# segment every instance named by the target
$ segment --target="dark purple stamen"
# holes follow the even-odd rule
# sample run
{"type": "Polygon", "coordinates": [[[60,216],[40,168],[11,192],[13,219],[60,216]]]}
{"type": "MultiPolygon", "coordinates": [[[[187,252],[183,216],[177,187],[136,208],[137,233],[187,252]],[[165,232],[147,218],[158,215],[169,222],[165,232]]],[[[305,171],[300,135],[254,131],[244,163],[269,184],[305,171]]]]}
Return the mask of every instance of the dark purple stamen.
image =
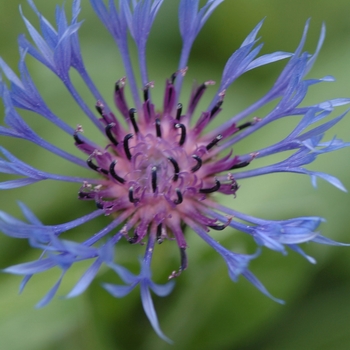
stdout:
{"type": "Polygon", "coordinates": [[[135,118],[136,109],[135,108],[131,108],[129,111],[129,116],[135,132],[137,134],[139,131],[138,125],[137,124],[135,118]]]}
{"type": "Polygon", "coordinates": [[[84,143],[80,138],[78,133],[76,131],[73,135],[75,142],[79,145],[84,144],[84,143]]]}
{"type": "Polygon", "coordinates": [[[164,241],[163,240],[161,236],[162,234],[162,224],[160,223],[157,227],[157,231],[156,235],[157,243],[160,244],[164,241]]]}
{"type": "Polygon", "coordinates": [[[133,136],[133,134],[127,134],[124,138],[123,144],[125,153],[127,158],[130,160],[131,160],[132,156],[130,152],[129,145],[129,141],[133,136]]]}
{"type": "Polygon", "coordinates": [[[104,209],[103,204],[100,202],[96,202],[96,207],[99,209],[104,209]]]}
{"type": "Polygon", "coordinates": [[[191,167],[191,172],[195,172],[201,168],[202,164],[202,160],[199,156],[195,155],[192,155],[192,159],[193,157],[197,162],[197,163],[192,169],[191,167]]]}
{"type": "Polygon", "coordinates": [[[134,195],[134,191],[133,187],[130,187],[129,189],[128,198],[129,196],[129,201],[132,203],[137,203],[139,200],[132,195],[134,195]]]}
{"type": "Polygon", "coordinates": [[[98,101],[95,106],[95,107],[97,111],[100,115],[101,116],[103,117],[103,111],[104,107],[102,103],[98,101]]]}
{"type": "Polygon", "coordinates": [[[238,126],[237,125],[237,129],[242,130],[254,124],[253,122],[247,122],[242,124],[238,126]]]}
{"type": "Polygon", "coordinates": [[[177,123],[176,125],[175,123],[175,128],[179,129],[180,127],[181,131],[181,135],[179,143],[180,147],[181,146],[183,145],[186,139],[186,128],[184,124],[177,123]]]}
{"type": "Polygon", "coordinates": [[[187,268],[188,264],[187,261],[186,248],[180,248],[181,263],[180,270],[179,272],[183,271],[187,268]]]}
{"type": "Polygon", "coordinates": [[[157,188],[157,169],[154,165],[151,170],[152,174],[151,173],[152,181],[152,188],[154,194],[157,188]]]}
{"type": "Polygon", "coordinates": [[[181,116],[183,105],[180,103],[178,103],[177,106],[176,118],[179,122],[181,116]]]}
{"type": "Polygon", "coordinates": [[[80,200],[81,199],[92,199],[91,193],[89,192],[81,192],[80,190],[78,194],[80,200]]]}
{"type": "Polygon", "coordinates": [[[168,157],[168,159],[172,164],[174,168],[174,173],[173,180],[174,182],[178,180],[178,174],[180,171],[179,165],[178,164],[174,158],[170,157],[168,157]]]}
{"type": "Polygon", "coordinates": [[[183,201],[183,196],[179,188],[176,188],[176,193],[178,198],[175,200],[174,201],[175,204],[178,205],[182,203],[183,201]]]}
{"type": "Polygon", "coordinates": [[[124,179],[118,175],[116,174],[115,169],[115,165],[117,164],[117,160],[115,160],[110,164],[109,171],[110,173],[113,178],[122,184],[126,183],[125,182],[125,179],[124,179]]]}
{"type": "Polygon", "coordinates": [[[96,172],[101,172],[107,175],[108,173],[108,171],[104,169],[99,167],[92,162],[92,159],[88,159],[87,161],[87,165],[93,170],[98,171],[96,172]]]}
{"type": "Polygon", "coordinates": [[[149,86],[145,85],[147,86],[143,89],[143,94],[144,102],[148,101],[149,99],[149,86]]]}
{"type": "Polygon", "coordinates": [[[195,93],[192,99],[191,98],[190,109],[191,109],[198,104],[199,100],[201,97],[204,91],[207,87],[208,86],[204,83],[197,88],[195,93]]]}
{"type": "Polygon", "coordinates": [[[128,242],[131,244],[133,244],[137,242],[138,238],[139,237],[137,233],[135,232],[133,237],[128,239],[128,242]]]}
{"type": "Polygon", "coordinates": [[[114,146],[117,146],[118,145],[118,141],[117,141],[112,133],[112,128],[116,125],[113,123],[111,123],[107,125],[105,129],[106,135],[111,142],[112,142],[114,146]]]}
{"type": "Polygon", "coordinates": [[[156,129],[156,133],[157,137],[161,138],[161,134],[160,119],[158,118],[157,117],[155,121],[156,129]]]}
{"type": "Polygon", "coordinates": [[[219,100],[221,101],[218,101],[211,111],[210,114],[210,118],[212,118],[218,110],[219,110],[223,103],[223,100],[219,100]]]}
{"type": "Polygon", "coordinates": [[[218,180],[215,180],[216,184],[211,188],[203,188],[198,191],[201,193],[206,193],[204,194],[212,193],[220,189],[221,184],[220,183],[218,180]]]}
{"type": "Polygon", "coordinates": [[[249,165],[250,163],[249,161],[245,161],[240,163],[239,163],[232,166],[229,170],[237,169],[245,167],[249,165]]]}
{"type": "Polygon", "coordinates": [[[206,147],[206,148],[208,151],[220,141],[223,137],[221,134],[217,135],[206,147]]]}
{"type": "Polygon", "coordinates": [[[173,83],[174,85],[175,80],[177,76],[178,72],[176,72],[172,74],[170,80],[172,85],[173,83]]]}
{"type": "Polygon", "coordinates": [[[227,226],[228,225],[209,225],[207,226],[215,230],[220,231],[224,230],[227,226]]]}

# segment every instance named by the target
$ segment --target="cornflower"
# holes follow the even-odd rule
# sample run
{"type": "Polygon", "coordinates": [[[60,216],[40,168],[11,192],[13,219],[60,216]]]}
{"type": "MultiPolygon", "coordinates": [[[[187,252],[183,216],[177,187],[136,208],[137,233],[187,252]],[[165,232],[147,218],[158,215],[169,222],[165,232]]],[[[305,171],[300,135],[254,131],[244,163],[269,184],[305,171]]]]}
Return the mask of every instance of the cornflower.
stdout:
{"type": "Polygon", "coordinates": [[[86,215],[69,222],[52,225],[44,225],[25,204],[19,203],[27,222],[19,220],[4,212],[0,212],[0,230],[10,237],[27,239],[32,247],[43,251],[38,260],[5,268],[5,272],[24,275],[21,291],[33,275],[57,267],[61,268],[61,277],[37,305],[42,308],[54,297],[66,272],[77,262],[88,260],[92,263],[67,296],[73,298],[86,290],[104,263],[114,271],[125,284],[103,284],[104,288],[115,297],[123,297],[139,285],[144,310],[156,333],[165,340],[170,341],[161,331],[151,297],[151,291],[160,296],[167,296],[174,287],[174,281],[187,267],[185,228],[189,228],[219,253],[227,264],[230,278],[235,282],[241,274],[263,293],[277,301],[248,268],[249,262],[260,254],[260,248],[252,255],[233,252],[218,243],[209,232],[230,227],[250,235],[258,245],[285,254],[288,247],[314,263],[313,258],[304,253],[298,244],[310,241],[323,244],[342,245],[316,232],[323,218],[317,217],[299,217],[286,220],[265,220],[244,214],[232,208],[243,179],[279,172],[288,172],[310,175],[314,186],[318,177],[345,191],[340,181],[327,174],[303,168],[318,156],[350,145],[340,140],[322,141],[324,133],[342,119],[345,114],[327,119],[336,106],[348,104],[350,100],[346,98],[333,99],[308,106],[300,106],[311,85],[334,80],[329,76],[319,79],[304,79],[316,60],[325,36],[324,26],[315,53],[311,55],[303,50],[309,24],[307,21],[300,43],[294,53],[276,52],[259,56],[262,46],[256,37],[263,23],[257,25],[226,63],[221,80],[208,107],[199,114],[195,113],[202,96],[213,81],[193,86],[185,109],[179,98],[193,42],[210,15],[223,0],[209,0],[200,8],[198,0],[179,0],[179,27],[183,43],[178,68],[166,81],[162,109],[157,109],[153,102],[150,91],[154,84],[148,77],[146,62],[146,44],[153,23],[163,0],[119,0],[119,7],[111,0],[108,7],[100,0],[89,0],[92,7],[117,44],[125,69],[114,88],[114,106],[109,106],[92,81],[85,67],[81,53],[78,35],[82,22],[78,22],[81,1],[73,0],[71,22],[67,21],[64,9],[58,7],[56,11],[56,28],[39,12],[32,0],[27,1],[40,20],[41,35],[20,11],[33,43],[23,36],[19,37],[19,76],[0,58],[0,67],[10,86],[1,80],[0,90],[5,109],[5,126],[0,126],[0,135],[27,140],[70,162],[91,170],[93,178],[77,177],[54,174],[34,168],[1,147],[0,171],[21,177],[0,183],[0,189],[12,189],[45,180],[72,182],[79,186],[78,200],[95,202],[97,209],[86,215]],[[84,117],[76,128],[68,124],[55,115],[43,100],[32,79],[26,65],[26,55],[34,57],[60,79],[84,114],[94,123],[98,132],[103,134],[106,142],[100,146],[83,133],[84,117]],[[222,110],[227,88],[246,72],[282,59],[289,59],[271,89],[260,99],[216,128],[206,132],[208,126],[222,110]],[[253,150],[245,154],[235,154],[232,149],[236,143],[276,120],[293,116],[300,116],[300,121],[288,135],[270,146],[253,150]],[[43,117],[71,136],[75,146],[81,151],[83,159],[70,154],[40,137],[20,116],[19,109],[31,111],[43,117]],[[163,285],[155,284],[151,278],[151,261],[156,244],[168,239],[176,241],[180,254],[180,269],[168,272],[170,281],[163,285]],[[138,276],[117,263],[114,258],[115,245],[122,240],[146,246],[138,276]],[[103,215],[111,218],[110,224],[82,242],[61,239],[61,235],[77,227],[103,215]],[[94,101],[84,101],[72,81],[69,73],[73,69],[78,73],[94,97],[94,101]],[[136,44],[142,86],[137,84],[128,48],[129,33],[136,44]],[[283,160],[263,167],[252,167],[253,160],[284,152],[294,151],[283,160]],[[216,200],[215,192],[231,197],[231,206],[226,208],[216,200]],[[255,112],[275,100],[275,105],[265,116],[253,117],[255,112]],[[132,102],[128,101],[125,94],[127,83],[131,91],[132,102]],[[94,102],[96,111],[90,108],[94,102]]]}

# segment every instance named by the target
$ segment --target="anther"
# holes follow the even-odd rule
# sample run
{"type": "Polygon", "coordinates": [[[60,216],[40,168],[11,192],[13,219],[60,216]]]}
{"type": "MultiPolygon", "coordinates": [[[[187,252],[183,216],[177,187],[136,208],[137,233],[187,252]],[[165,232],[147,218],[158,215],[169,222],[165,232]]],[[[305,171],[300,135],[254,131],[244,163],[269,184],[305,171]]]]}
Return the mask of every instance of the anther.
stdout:
{"type": "Polygon", "coordinates": [[[115,83],[115,91],[118,92],[119,92],[119,91],[123,86],[124,88],[124,86],[126,82],[126,77],[124,77],[120,79],[115,83]]]}
{"type": "Polygon", "coordinates": [[[183,105],[180,103],[178,103],[177,106],[176,116],[176,120],[177,120],[179,121],[181,116],[183,105]]]}
{"type": "Polygon", "coordinates": [[[107,125],[105,129],[106,135],[111,142],[112,142],[114,146],[117,146],[118,145],[118,141],[117,141],[112,133],[112,129],[115,125],[115,123],[111,123],[107,125]]]}
{"type": "Polygon", "coordinates": [[[130,161],[132,157],[132,156],[130,152],[129,145],[129,141],[133,136],[133,134],[127,134],[124,138],[123,143],[124,149],[126,156],[130,161]]]}
{"type": "Polygon", "coordinates": [[[104,209],[103,204],[100,202],[96,202],[96,207],[99,209],[104,209]]]}
{"type": "Polygon", "coordinates": [[[156,129],[156,133],[157,137],[161,138],[161,133],[160,120],[161,119],[157,118],[155,120],[156,129]]]}
{"type": "Polygon", "coordinates": [[[135,132],[137,134],[139,131],[138,125],[137,124],[135,118],[136,109],[135,108],[131,108],[129,111],[129,116],[135,132]]]}
{"type": "Polygon", "coordinates": [[[218,95],[219,99],[219,100],[213,108],[210,113],[210,118],[211,118],[215,115],[222,105],[223,103],[226,92],[226,90],[221,91],[218,95]]]}
{"type": "Polygon", "coordinates": [[[139,237],[137,233],[135,232],[133,237],[132,238],[128,238],[128,242],[131,244],[133,244],[137,242],[138,238],[139,237]]]}
{"type": "Polygon", "coordinates": [[[93,170],[98,171],[96,172],[101,172],[107,175],[108,173],[108,171],[104,169],[99,167],[92,162],[92,159],[88,159],[87,161],[87,165],[93,170]]]}
{"type": "Polygon", "coordinates": [[[182,203],[183,201],[183,196],[179,188],[176,188],[176,193],[178,198],[175,200],[174,201],[175,204],[178,205],[182,203]]]}
{"type": "Polygon", "coordinates": [[[96,109],[98,113],[102,116],[103,116],[104,106],[100,101],[97,101],[96,105],[95,106],[96,109]]]}
{"type": "Polygon", "coordinates": [[[225,224],[209,225],[207,226],[215,230],[220,231],[224,230],[231,222],[232,221],[232,217],[229,217],[227,222],[225,224]]]}
{"type": "Polygon", "coordinates": [[[218,110],[219,110],[223,103],[223,100],[219,100],[221,101],[218,101],[214,107],[212,109],[210,113],[210,118],[212,118],[218,110]]]}
{"type": "Polygon", "coordinates": [[[125,179],[124,179],[118,175],[116,174],[115,169],[115,165],[117,164],[117,160],[115,160],[110,164],[109,171],[111,176],[116,180],[122,184],[126,183],[125,182],[125,179]]]}
{"type": "Polygon", "coordinates": [[[162,236],[162,223],[160,223],[157,227],[157,231],[156,235],[157,243],[160,244],[164,241],[163,240],[161,236],[162,236]]]}
{"type": "Polygon", "coordinates": [[[173,85],[175,81],[175,80],[179,73],[180,74],[183,76],[185,76],[188,69],[188,67],[186,67],[181,69],[180,69],[171,75],[171,76],[170,80],[173,85]]]}
{"type": "Polygon", "coordinates": [[[144,102],[147,102],[149,99],[149,89],[154,87],[154,82],[152,81],[148,83],[144,86],[143,90],[143,94],[144,102]]]}
{"type": "Polygon", "coordinates": [[[239,163],[232,166],[229,170],[237,169],[245,167],[249,165],[250,163],[249,161],[245,161],[240,163],[239,163]]]}
{"type": "Polygon", "coordinates": [[[76,131],[73,135],[73,137],[76,143],[76,144],[80,145],[85,143],[80,139],[80,138],[78,133],[76,131]]]}
{"type": "Polygon", "coordinates": [[[203,188],[199,190],[200,193],[209,194],[207,193],[212,193],[220,189],[221,184],[220,183],[218,180],[215,180],[216,183],[215,186],[214,186],[210,188],[203,188]]]}
{"type": "Polygon", "coordinates": [[[151,176],[152,178],[152,188],[154,194],[157,188],[157,169],[154,165],[151,170],[152,174],[151,176]]]}
{"type": "Polygon", "coordinates": [[[132,203],[137,203],[139,200],[136,198],[134,198],[134,189],[135,188],[131,187],[129,189],[128,198],[129,196],[129,201],[132,203]]]}
{"type": "Polygon", "coordinates": [[[208,151],[218,143],[223,137],[221,134],[217,135],[206,147],[206,148],[208,151]]]}
{"type": "Polygon", "coordinates": [[[178,164],[174,158],[172,157],[168,157],[168,159],[172,164],[174,168],[174,173],[173,180],[174,182],[178,180],[178,175],[180,171],[179,165],[178,164]]]}
{"type": "Polygon", "coordinates": [[[176,72],[172,74],[170,80],[172,85],[173,84],[174,84],[176,77],[178,73],[179,72],[176,72]]]}
{"type": "Polygon", "coordinates": [[[180,248],[180,267],[178,272],[174,271],[171,274],[168,278],[169,280],[178,277],[181,273],[181,272],[185,270],[186,269],[188,264],[187,259],[186,252],[186,248],[180,248]]]}
{"type": "Polygon", "coordinates": [[[245,123],[244,123],[236,127],[240,130],[242,130],[254,124],[251,122],[247,122],[245,123]]]}
{"type": "Polygon", "coordinates": [[[224,230],[227,226],[225,225],[209,225],[207,226],[215,230],[220,231],[224,230]]]}
{"type": "Polygon", "coordinates": [[[199,170],[201,168],[202,164],[202,160],[199,156],[195,155],[192,155],[192,159],[193,157],[197,162],[197,163],[192,169],[191,167],[191,172],[195,172],[199,170]]]}
{"type": "Polygon", "coordinates": [[[176,125],[175,123],[175,128],[179,129],[180,127],[181,131],[181,135],[179,143],[180,147],[181,146],[183,145],[186,139],[186,128],[184,124],[177,123],[176,125]]]}

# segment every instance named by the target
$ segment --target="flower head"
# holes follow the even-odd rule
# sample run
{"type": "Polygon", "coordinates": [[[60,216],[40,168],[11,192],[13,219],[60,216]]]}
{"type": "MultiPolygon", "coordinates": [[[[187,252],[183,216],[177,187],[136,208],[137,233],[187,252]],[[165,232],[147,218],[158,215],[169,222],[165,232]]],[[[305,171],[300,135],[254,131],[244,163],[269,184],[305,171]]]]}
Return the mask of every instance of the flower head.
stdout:
{"type": "Polygon", "coordinates": [[[188,104],[184,106],[179,100],[191,47],[197,35],[212,12],[224,0],[208,0],[200,9],[198,0],[181,0],[179,7],[179,24],[183,45],[178,68],[165,82],[163,106],[155,106],[150,91],[155,85],[148,77],[146,62],[146,44],[152,25],[163,0],[119,0],[119,7],[111,0],[107,9],[102,0],[90,0],[91,5],[116,42],[125,67],[114,87],[114,106],[109,106],[93,83],[86,70],[80,50],[78,31],[82,24],[78,19],[81,1],[73,0],[72,19],[68,22],[63,8],[57,8],[55,27],[40,14],[32,0],[27,1],[40,19],[41,35],[21,13],[33,42],[21,36],[19,40],[20,57],[19,76],[0,58],[0,67],[10,86],[1,80],[0,90],[5,109],[5,126],[0,126],[0,135],[27,140],[70,162],[91,170],[91,178],[66,176],[44,172],[25,163],[1,146],[0,171],[22,177],[0,182],[1,190],[24,186],[47,179],[76,183],[79,189],[78,200],[95,202],[97,209],[93,212],[69,222],[45,226],[24,204],[19,203],[27,222],[17,219],[4,212],[0,212],[0,230],[8,236],[28,239],[32,246],[43,251],[38,260],[6,268],[5,272],[24,275],[22,289],[34,274],[57,267],[63,270],[59,280],[37,306],[46,305],[56,293],[64,275],[75,262],[90,260],[92,264],[67,296],[72,297],[81,294],[93,280],[102,264],[109,266],[126,285],[105,284],[104,288],[116,297],[122,297],[139,285],[144,310],[157,334],[167,340],[160,328],[151,298],[150,289],[162,297],[172,292],[174,281],[159,286],[152,281],[150,265],[155,245],[167,239],[176,241],[180,254],[180,269],[173,271],[169,269],[169,280],[176,278],[187,268],[187,246],[184,228],[189,227],[223,257],[228,267],[230,279],[236,281],[241,274],[266,295],[271,296],[264,286],[248,269],[249,262],[259,255],[260,249],[253,255],[235,253],[220,245],[208,232],[231,227],[252,236],[256,244],[286,254],[287,246],[313,262],[313,258],[306,255],[297,244],[312,241],[324,244],[339,244],[320,235],[317,229],[323,218],[305,217],[274,221],[255,218],[232,209],[243,179],[276,172],[290,172],[310,175],[315,185],[317,176],[344,190],[340,181],[330,175],[303,168],[321,154],[333,151],[350,145],[337,139],[321,141],[325,132],[342,119],[344,115],[325,121],[336,106],[348,104],[350,99],[342,98],[325,101],[309,106],[300,106],[310,86],[334,78],[304,79],[319,53],[325,34],[324,26],[315,54],[302,52],[308,28],[307,22],[300,44],[294,53],[278,52],[258,56],[262,46],[256,37],[262,24],[258,24],[229,59],[223,71],[222,78],[209,106],[199,113],[197,106],[207,89],[216,83],[210,80],[193,87],[188,104]],[[69,125],[54,114],[44,101],[32,80],[26,65],[27,55],[32,56],[57,75],[83,112],[104,136],[105,144],[96,144],[92,136],[83,134],[84,117],[78,126],[69,125]],[[284,59],[288,59],[284,69],[268,93],[253,104],[221,125],[207,132],[206,128],[223,109],[227,89],[236,79],[249,70],[284,59]],[[235,154],[232,148],[236,143],[272,122],[289,116],[301,116],[299,123],[289,134],[278,142],[262,149],[254,149],[246,154],[235,154]],[[44,140],[29,127],[19,114],[20,109],[33,111],[70,135],[74,144],[81,152],[82,157],[77,157],[44,140]],[[114,249],[119,240],[126,240],[134,245],[147,243],[139,275],[134,274],[114,261],[114,249]],[[62,234],[101,215],[110,216],[110,224],[80,243],[60,238],[62,234]],[[95,112],[90,109],[91,101],[84,101],[71,81],[70,72],[75,69],[95,98],[95,112]],[[128,33],[135,41],[138,54],[142,86],[137,85],[128,48],[128,33]],[[285,151],[294,151],[280,162],[261,167],[250,166],[255,160],[285,151]],[[226,207],[215,201],[215,192],[231,197],[232,206],[226,207]],[[253,116],[257,110],[275,100],[275,105],[267,115],[253,116]],[[126,99],[125,90],[129,85],[133,101],[126,99]]]}

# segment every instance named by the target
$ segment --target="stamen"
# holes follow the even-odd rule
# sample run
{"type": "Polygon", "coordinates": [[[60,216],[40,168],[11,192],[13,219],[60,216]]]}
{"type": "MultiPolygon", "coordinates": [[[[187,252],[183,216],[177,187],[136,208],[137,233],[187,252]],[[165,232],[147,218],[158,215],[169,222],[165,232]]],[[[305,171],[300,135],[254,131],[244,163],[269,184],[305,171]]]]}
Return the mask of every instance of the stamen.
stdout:
{"type": "Polygon", "coordinates": [[[111,142],[112,142],[114,146],[117,146],[118,145],[118,141],[117,141],[112,133],[112,129],[115,125],[115,123],[111,123],[107,125],[105,129],[106,135],[111,142]]]}
{"type": "Polygon", "coordinates": [[[232,221],[232,217],[229,217],[227,223],[223,224],[211,225],[209,225],[207,226],[215,230],[220,231],[224,230],[230,223],[232,221]]]}
{"type": "Polygon", "coordinates": [[[177,120],[179,121],[181,116],[183,105],[180,103],[178,103],[177,106],[176,120],[177,120]]]}
{"type": "Polygon", "coordinates": [[[124,138],[123,143],[124,149],[126,156],[129,159],[127,160],[131,160],[132,156],[130,152],[129,145],[129,141],[133,136],[133,134],[127,134],[124,138]]]}
{"type": "Polygon", "coordinates": [[[129,196],[129,201],[132,203],[137,203],[139,200],[136,198],[134,198],[134,189],[135,188],[131,187],[129,189],[128,198],[129,196]]]}
{"type": "Polygon", "coordinates": [[[104,209],[103,204],[100,202],[96,202],[96,207],[99,209],[104,209]]]}
{"type": "Polygon", "coordinates": [[[207,193],[212,193],[220,189],[221,183],[217,180],[215,180],[216,184],[211,188],[203,188],[199,190],[200,193],[209,194],[207,193]]]}
{"type": "Polygon", "coordinates": [[[213,117],[220,108],[222,106],[226,92],[226,90],[223,90],[223,91],[219,93],[219,97],[220,99],[213,108],[210,113],[210,120],[213,117]]]}
{"type": "Polygon", "coordinates": [[[230,170],[242,168],[247,166],[251,163],[249,161],[245,161],[234,165],[229,169],[227,170],[230,170]]]}
{"type": "Polygon", "coordinates": [[[188,69],[188,67],[187,67],[180,69],[176,72],[172,74],[170,80],[173,85],[178,74],[182,74],[180,75],[185,76],[188,69]]]}
{"type": "Polygon", "coordinates": [[[226,227],[225,225],[209,225],[207,226],[215,230],[220,231],[224,230],[226,227]]]}
{"type": "Polygon", "coordinates": [[[160,244],[164,241],[163,240],[161,236],[162,234],[162,223],[160,223],[157,227],[157,231],[156,235],[157,243],[160,244]]]}
{"type": "Polygon", "coordinates": [[[180,270],[179,272],[184,271],[187,267],[188,264],[187,263],[186,248],[180,248],[181,263],[180,270]]]}
{"type": "Polygon", "coordinates": [[[135,118],[136,109],[135,108],[131,108],[129,111],[129,116],[135,132],[137,134],[139,131],[138,125],[137,124],[135,118]]]}
{"type": "Polygon", "coordinates": [[[153,166],[151,170],[152,172],[152,188],[154,194],[157,188],[157,169],[154,165],[154,168],[153,166]]]}
{"type": "Polygon", "coordinates": [[[99,101],[97,101],[95,107],[98,113],[103,117],[104,105],[99,101]]]}
{"type": "Polygon", "coordinates": [[[117,164],[117,160],[115,160],[110,164],[109,171],[111,176],[116,180],[122,184],[126,183],[125,182],[125,179],[124,179],[116,174],[115,169],[115,165],[117,164]]]}
{"type": "Polygon", "coordinates": [[[119,92],[120,89],[125,86],[126,81],[126,77],[124,77],[120,79],[115,83],[115,91],[118,92],[119,92]]]}
{"type": "Polygon", "coordinates": [[[244,123],[236,127],[240,130],[242,130],[254,124],[251,122],[247,122],[245,123],[244,123]]]}
{"type": "Polygon", "coordinates": [[[178,199],[174,200],[174,203],[177,205],[181,204],[183,201],[183,196],[179,188],[176,188],[176,192],[178,199]]]}
{"type": "Polygon", "coordinates": [[[138,236],[137,232],[135,232],[133,237],[132,238],[128,238],[128,242],[131,244],[135,244],[137,241],[139,236],[138,236]]]}
{"type": "Polygon", "coordinates": [[[224,137],[220,134],[216,136],[215,139],[210,142],[206,147],[206,148],[208,151],[220,141],[220,140],[224,137]]]}
{"type": "Polygon", "coordinates": [[[195,155],[192,155],[192,159],[193,157],[197,162],[197,163],[192,169],[191,167],[191,172],[195,172],[201,168],[202,164],[202,160],[199,156],[195,155]]]}
{"type": "Polygon", "coordinates": [[[179,129],[180,127],[181,131],[181,135],[179,143],[180,147],[181,146],[183,145],[186,139],[186,128],[184,124],[177,123],[176,125],[175,123],[175,128],[179,129]]]}
{"type": "Polygon", "coordinates": [[[161,138],[161,130],[160,126],[161,122],[160,124],[160,119],[158,118],[157,117],[155,121],[156,127],[156,133],[157,137],[161,138]]]}
{"type": "Polygon", "coordinates": [[[176,161],[173,157],[168,157],[168,159],[172,164],[174,168],[174,173],[173,180],[174,182],[178,180],[178,174],[180,171],[180,169],[178,163],[176,161]]]}
{"type": "Polygon", "coordinates": [[[170,80],[172,85],[173,84],[174,84],[176,77],[178,73],[179,72],[176,72],[172,74],[170,80]]]}
{"type": "Polygon", "coordinates": [[[244,123],[239,126],[237,126],[237,129],[242,130],[250,126],[254,125],[258,122],[262,120],[261,119],[257,117],[255,117],[254,116],[253,121],[251,121],[244,123]]]}
{"type": "Polygon", "coordinates": [[[75,132],[73,135],[73,137],[76,143],[76,144],[80,145],[85,143],[80,139],[78,132],[75,132]]]}
{"type": "Polygon", "coordinates": [[[213,108],[210,113],[210,118],[212,118],[218,110],[219,110],[223,103],[222,99],[221,101],[217,102],[217,103],[213,108]]]}
{"type": "Polygon", "coordinates": [[[92,162],[92,159],[88,159],[87,161],[87,165],[93,170],[98,171],[96,172],[101,172],[107,175],[108,173],[108,171],[104,169],[99,167],[92,162]]]}
{"type": "Polygon", "coordinates": [[[169,280],[179,276],[183,270],[184,271],[187,267],[188,265],[186,253],[186,248],[180,248],[181,264],[178,272],[174,271],[171,274],[168,278],[169,280]]]}
{"type": "Polygon", "coordinates": [[[144,101],[145,102],[149,100],[149,89],[154,87],[154,82],[152,81],[148,83],[147,83],[143,89],[143,93],[144,101]]]}

